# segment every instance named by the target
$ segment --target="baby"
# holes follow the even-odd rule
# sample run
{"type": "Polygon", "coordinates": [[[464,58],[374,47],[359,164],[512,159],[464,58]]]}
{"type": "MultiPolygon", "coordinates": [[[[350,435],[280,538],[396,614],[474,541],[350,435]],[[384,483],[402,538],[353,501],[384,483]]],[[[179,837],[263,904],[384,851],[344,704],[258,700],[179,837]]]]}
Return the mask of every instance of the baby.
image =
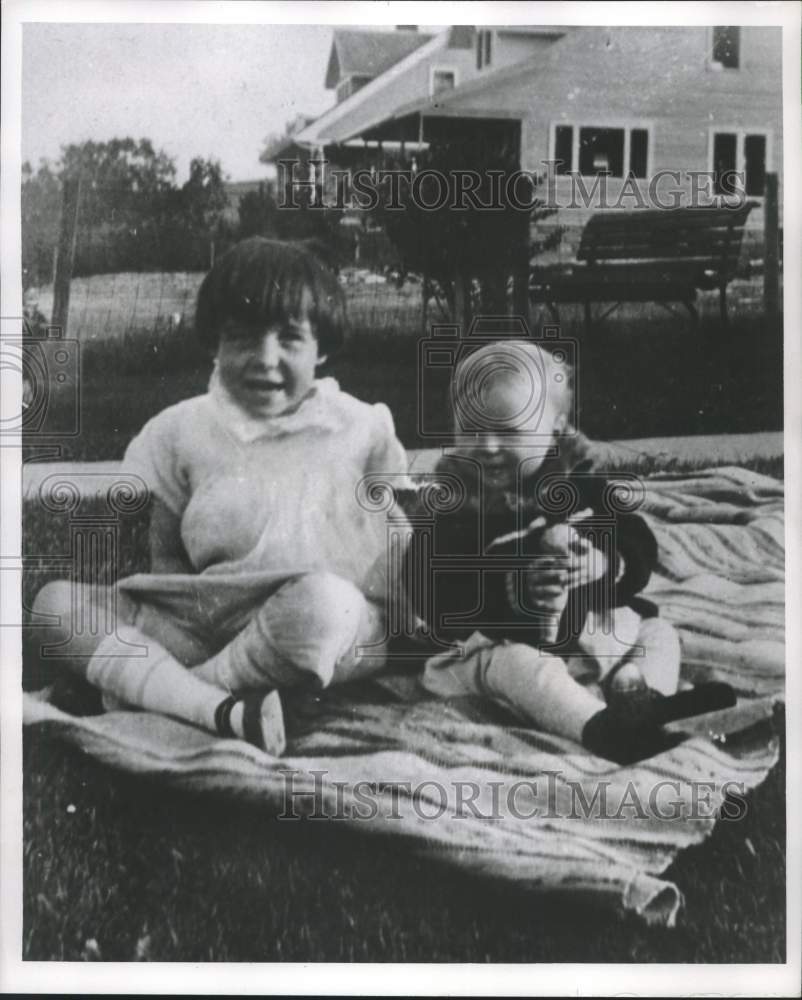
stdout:
{"type": "Polygon", "coordinates": [[[681,646],[676,632],[639,593],[647,583],[658,552],[655,539],[644,520],[630,511],[615,514],[612,531],[599,531],[600,515],[612,521],[605,505],[610,485],[578,462],[583,441],[569,426],[571,391],[565,369],[539,346],[526,340],[491,343],[463,359],[455,373],[451,390],[459,443],[438,465],[437,474],[459,484],[464,500],[435,514],[429,567],[416,566],[407,578],[426,581],[411,596],[417,615],[427,623],[435,643],[460,645],[429,657],[423,677],[424,687],[442,697],[477,693],[499,702],[541,729],[576,740],[598,755],[622,763],[637,761],[674,745],[681,738],[661,728],[670,720],[734,704],[734,694],[726,685],[707,685],[677,695],[681,646]]]}

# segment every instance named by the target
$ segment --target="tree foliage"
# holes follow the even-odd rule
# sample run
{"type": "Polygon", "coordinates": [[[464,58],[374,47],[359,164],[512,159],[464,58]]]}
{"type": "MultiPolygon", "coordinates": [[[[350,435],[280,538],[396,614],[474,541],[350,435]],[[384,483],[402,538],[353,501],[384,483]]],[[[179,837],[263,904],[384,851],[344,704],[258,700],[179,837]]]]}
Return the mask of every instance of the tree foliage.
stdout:
{"type": "Polygon", "coordinates": [[[27,161],[22,168],[21,209],[21,251],[24,288],[47,281],[52,275],[54,249],[57,242],[62,196],[60,178],[45,160],[35,174],[27,161]]]}
{"type": "Polygon", "coordinates": [[[392,203],[389,188],[385,188],[376,215],[398,253],[403,270],[423,275],[441,289],[453,316],[460,283],[471,298],[473,311],[506,312],[510,276],[521,268],[522,255],[542,252],[558,244],[562,234],[558,227],[536,243],[532,242],[532,229],[556,211],[545,206],[537,194],[537,179],[519,170],[517,142],[478,142],[475,134],[435,142],[416,157],[415,171],[409,170],[409,182],[398,187],[403,210],[386,207],[392,203]],[[464,196],[466,171],[478,178],[470,199],[464,196]],[[506,182],[515,176],[513,186],[506,182]],[[410,183],[417,174],[417,184],[410,183]]]}
{"type": "Polygon", "coordinates": [[[50,281],[60,222],[63,180],[78,179],[80,186],[74,274],[151,270],[190,270],[208,267],[212,242],[223,244],[236,238],[234,228],[224,218],[228,201],[222,169],[218,162],[196,158],[191,161],[189,179],[178,187],[174,162],[163,152],[155,149],[149,139],[122,138],[103,142],[88,142],[66,145],[55,166],[44,160],[35,173],[28,163],[23,169],[22,198],[23,272],[26,286],[50,281]]]}

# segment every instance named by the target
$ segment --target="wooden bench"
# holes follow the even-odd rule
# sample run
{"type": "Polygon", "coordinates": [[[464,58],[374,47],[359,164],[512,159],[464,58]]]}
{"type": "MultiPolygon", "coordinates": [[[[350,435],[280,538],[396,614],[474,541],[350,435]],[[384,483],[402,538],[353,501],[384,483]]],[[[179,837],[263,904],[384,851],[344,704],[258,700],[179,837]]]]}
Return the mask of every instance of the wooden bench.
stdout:
{"type": "Polygon", "coordinates": [[[745,222],[756,202],[747,202],[736,208],[681,208],[666,210],[605,211],[594,214],[584,227],[575,263],[533,269],[530,275],[530,302],[546,304],[555,321],[559,321],[557,306],[562,303],[583,303],[587,328],[594,322],[590,306],[595,303],[612,303],[598,319],[602,320],[624,302],[654,302],[670,308],[670,303],[678,303],[686,308],[695,323],[698,319],[695,303],[698,290],[719,289],[721,322],[727,323],[726,287],[734,277],[740,254],[745,222]]]}

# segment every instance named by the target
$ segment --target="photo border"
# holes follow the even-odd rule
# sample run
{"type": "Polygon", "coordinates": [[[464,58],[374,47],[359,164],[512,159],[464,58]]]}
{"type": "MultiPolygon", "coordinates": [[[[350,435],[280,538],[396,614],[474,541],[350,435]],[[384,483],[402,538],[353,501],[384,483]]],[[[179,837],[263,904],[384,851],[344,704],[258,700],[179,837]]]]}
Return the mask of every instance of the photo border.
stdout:
{"type": "MultiPolygon", "coordinates": [[[[2,317],[22,316],[20,241],[21,27],[27,21],[295,23],[384,24],[413,20],[421,24],[500,23],[659,25],[732,23],[783,26],[784,234],[784,283],[786,522],[787,576],[786,580],[787,668],[787,962],[783,965],[714,965],[612,964],[508,965],[352,964],[97,963],[21,962],[22,924],[21,637],[18,630],[0,628],[2,671],[0,675],[0,758],[3,808],[0,814],[0,883],[2,887],[2,919],[0,923],[0,988],[4,992],[197,992],[234,993],[303,993],[547,995],[630,993],[650,996],[716,992],[732,995],[798,995],[800,980],[800,889],[802,882],[800,863],[800,737],[800,677],[795,665],[802,664],[799,608],[802,604],[800,582],[802,519],[800,497],[802,408],[798,388],[802,382],[802,353],[800,349],[800,175],[800,7],[794,3],[604,3],[472,3],[233,3],[136,0],[107,3],[88,0],[67,4],[46,0],[7,0],[2,9],[2,270],[2,317]]],[[[7,581],[21,571],[21,448],[0,448],[3,527],[0,568],[11,570],[0,577],[0,620],[9,621],[19,612],[20,592],[7,581]]],[[[4,378],[5,406],[21,405],[21,380],[4,378]]]]}

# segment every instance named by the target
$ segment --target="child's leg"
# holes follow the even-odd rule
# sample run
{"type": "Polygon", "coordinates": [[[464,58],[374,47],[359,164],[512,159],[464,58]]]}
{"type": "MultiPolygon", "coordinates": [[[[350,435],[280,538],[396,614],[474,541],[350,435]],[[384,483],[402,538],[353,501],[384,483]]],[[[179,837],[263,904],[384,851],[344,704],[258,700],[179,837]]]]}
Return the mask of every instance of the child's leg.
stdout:
{"type": "Polygon", "coordinates": [[[640,623],[633,650],[610,668],[608,686],[611,692],[629,690],[643,685],[664,695],[673,695],[677,690],[679,683],[681,652],[679,637],[675,628],[667,620],[657,617],[643,619],[640,623]]]}
{"type": "Polygon", "coordinates": [[[643,655],[635,659],[641,674],[648,687],[665,695],[672,695],[678,690],[681,660],[681,652],[679,636],[673,625],[664,619],[655,617],[644,619],[638,633],[637,643],[643,648],[643,655]]]}
{"type": "MultiPolygon", "coordinates": [[[[95,596],[76,594],[69,581],[45,587],[35,601],[34,612],[51,616],[59,622],[48,642],[69,641],[70,658],[64,661],[92,684],[128,705],[176,717],[212,732],[219,731],[218,716],[223,700],[220,689],[196,677],[155,638],[146,634],[130,622],[119,620],[112,634],[98,634],[96,630],[82,631],[74,637],[75,600],[85,600],[81,614],[88,614],[95,596]]],[[[276,754],[283,749],[283,727],[275,719],[275,706],[267,705],[262,713],[265,717],[260,744],[276,754]]],[[[233,733],[242,738],[245,734],[243,706],[238,704],[227,713],[227,720],[233,733]]],[[[132,608],[126,607],[124,616],[132,618],[132,608]]]]}
{"type": "Polygon", "coordinates": [[[93,684],[129,705],[177,718],[214,733],[246,739],[273,754],[281,754],[285,744],[283,721],[280,704],[275,693],[268,697],[258,696],[258,702],[250,705],[223,695],[221,689],[197,677],[155,639],[146,635],[134,626],[120,625],[116,635],[103,640],[89,661],[86,677],[93,684]],[[144,655],[137,657],[120,653],[120,641],[143,647],[144,655]]]}
{"type": "Polygon", "coordinates": [[[89,659],[105,636],[109,620],[126,622],[130,620],[130,608],[126,599],[106,588],[75,584],[65,579],[47,583],[36,595],[32,611],[38,624],[31,628],[26,645],[33,654],[56,666],[62,666],[85,678],[89,659]]]}
{"type": "Polygon", "coordinates": [[[285,584],[258,609],[243,630],[222,650],[192,670],[194,676],[232,691],[270,687],[279,688],[311,683],[320,687],[357,678],[376,671],[384,664],[386,650],[381,644],[384,634],[384,618],[381,608],[369,602],[352,583],[333,574],[322,572],[302,575],[285,584]],[[370,652],[360,652],[360,647],[369,647],[370,652]]]}
{"type": "Polygon", "coordinates": [[[650,717],[648,705],[642,719],[617,712],[572,678],[564,661],[552,655],[542,654],[535,648],[521,644],[488,644],[477,647],[461,660],[436,657],[429,661],[424,676],[424,687],[440,695],[483,694],[512,709],[542,730],[579,741],[593,753],[619,763],[631,763],[659,753],[681,741],[681,736],[664,732],[656,718],[650,717]]]}
{"type": "Polygon", "coordinates": [[[518,643],[491,644],[487,643],[467,652],[463,659],[450,659],[442,666],[431,660],[427,665],[423,682],[428,691],[442,695],[473,694],[482,695],[502,704],[542,730],[580,741],[584,727],[591,717],[604,708],[604,702],[572,678],[563,660],[530,646],[518,643]]]}

